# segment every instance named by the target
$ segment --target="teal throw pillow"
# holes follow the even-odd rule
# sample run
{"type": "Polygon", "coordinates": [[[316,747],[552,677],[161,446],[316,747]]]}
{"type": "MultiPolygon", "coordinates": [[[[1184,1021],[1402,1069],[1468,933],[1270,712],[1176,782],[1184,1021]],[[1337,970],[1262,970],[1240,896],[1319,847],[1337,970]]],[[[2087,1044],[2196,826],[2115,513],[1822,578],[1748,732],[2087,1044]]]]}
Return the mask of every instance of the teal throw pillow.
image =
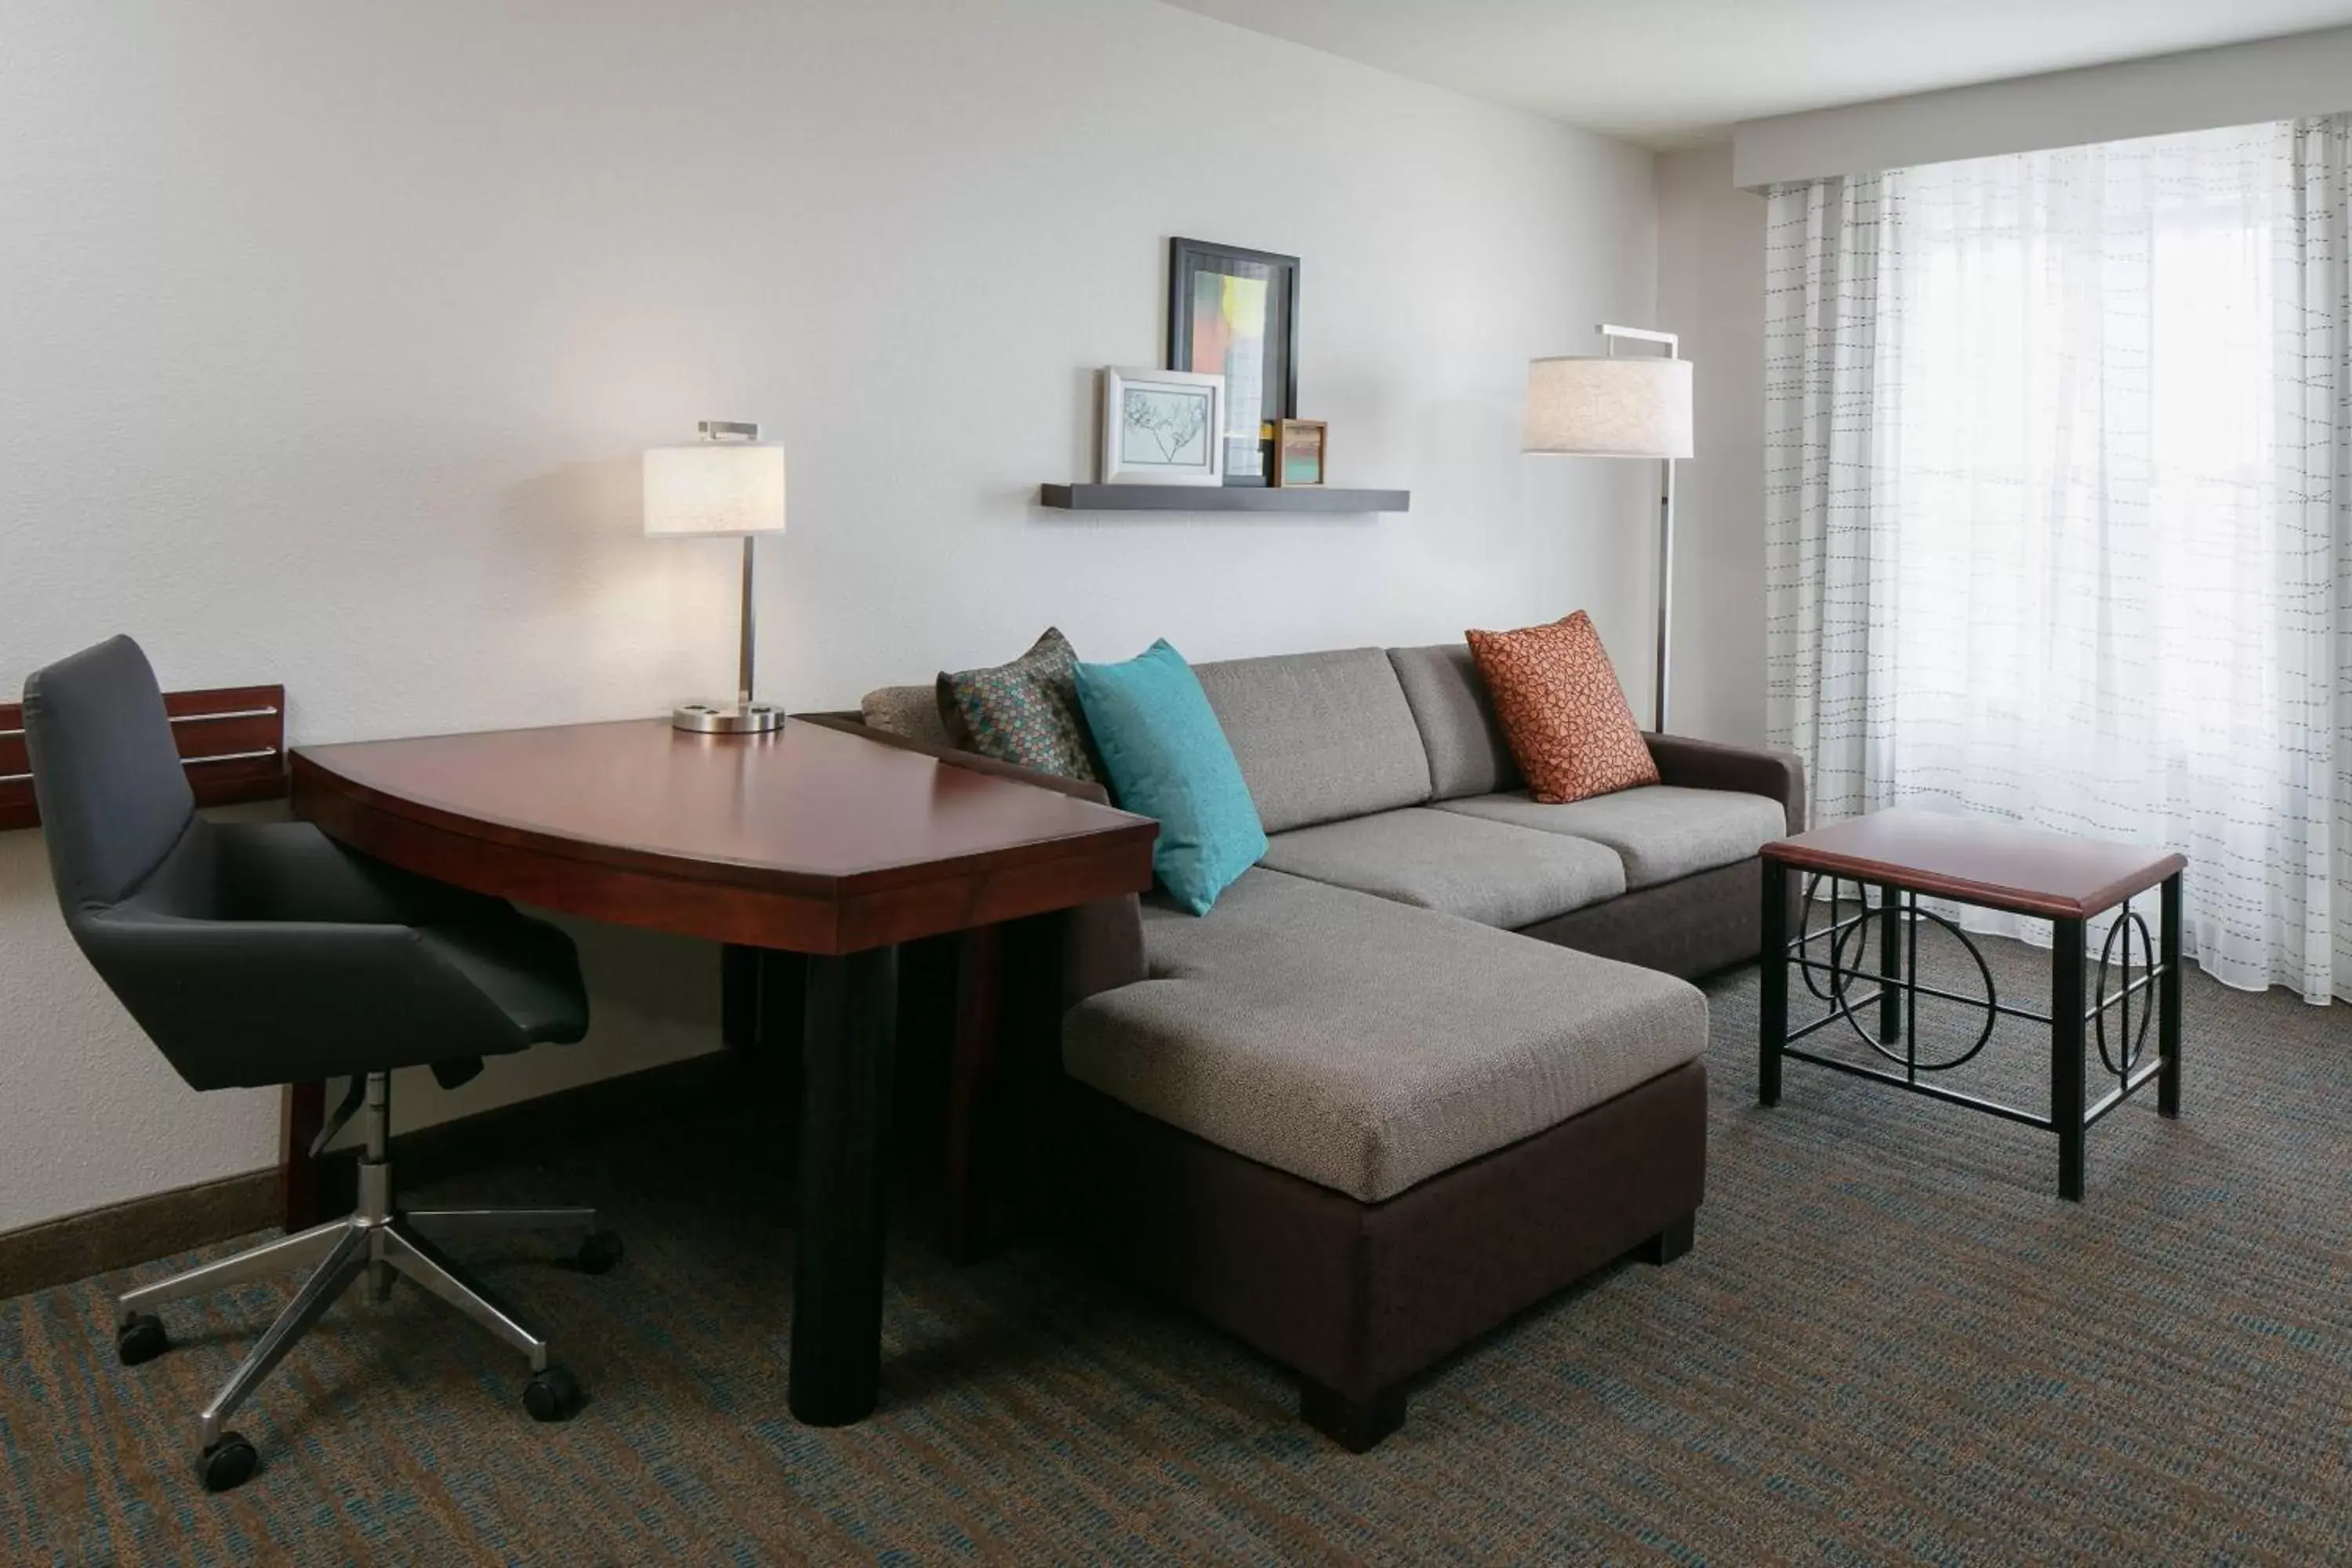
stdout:
{"type": "Polygon", "coordinates": [[[936,689],[940,717],[959,746],[1014,765],[1093,783],[1099,782],[1074,683],[1076,654],[1058,628],[1049,627],[1025,654],[1004,666],[938,675],[936,689]]]}
{"type": "Polygon", "coordinates": [[[1196,915],[1207,914],[1220,893],[1265,854],[1268,841],[1233,751],[1196,676],[1180,654],[1163,639],[1132,660],[1113,664],[1077,664],[1076,689],[1118,805],[1161,824],[1152,858],[1157,879],[1180,905],[1196,915]]]}

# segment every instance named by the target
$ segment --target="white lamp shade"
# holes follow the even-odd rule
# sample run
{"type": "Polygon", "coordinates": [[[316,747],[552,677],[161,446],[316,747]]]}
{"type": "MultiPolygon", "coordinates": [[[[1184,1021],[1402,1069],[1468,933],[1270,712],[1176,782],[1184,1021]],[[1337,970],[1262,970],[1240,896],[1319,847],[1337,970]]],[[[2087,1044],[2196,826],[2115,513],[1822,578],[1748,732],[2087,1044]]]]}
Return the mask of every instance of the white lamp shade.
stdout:
{"type": "Polygon", "coordinates": [[[781,445],[742,441],[709,441],[646,449],[643,465],[644,528],[648,536],[735,535],[782,531],[785,526],[785,460],[781,445]]]}
{"type": "Polygon", "coordinates": [[[1649,458],[1687,458],[1693,455],[1692,362],[1677,358],[1633,357],[1556,357],[1530,361],[1526,401],[1523,448],[1526,452],[1649,458]]]}

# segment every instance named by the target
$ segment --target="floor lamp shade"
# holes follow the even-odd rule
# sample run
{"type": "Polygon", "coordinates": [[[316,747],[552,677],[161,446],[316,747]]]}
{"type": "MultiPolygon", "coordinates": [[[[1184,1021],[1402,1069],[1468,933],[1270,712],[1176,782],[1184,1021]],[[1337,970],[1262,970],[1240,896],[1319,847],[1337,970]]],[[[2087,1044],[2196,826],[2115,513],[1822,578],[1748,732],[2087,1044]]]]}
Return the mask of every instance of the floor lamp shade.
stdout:
{"type": "Polygon", "coordinates": [[[1673,602],[1674,463],[1693,455],[1693,375],[1691,363],[1679,357],[1679,337],[1670,332],[1603,324],[1599,331],[1611,353],[1605,355],[1538,358],[1530,361],[1524,412],[1523,450],[1528,453],[1643,459],[1660,462],[1654,728],[1664,734],[1669,724],[1673,602]],[[1637,352],[1620,356],[1620,344],[1633,344],[1637,352]]]}
{"type": "Polygon", "coordinates": [[[785,466],[783,447],[772,443],[714,440],[646,449],[643,468],[644,525],[647,536],[740,535],[782,531],[785,526],[785,466]]]}
{"type": "Polygon", "coordinates": [[[1534,453],[1662,459],[1687,458],[1693,455],[1692,365],[1680,358],[1574,357],[1538,358],[1529,363],[1522,449],[1534,453]]]}

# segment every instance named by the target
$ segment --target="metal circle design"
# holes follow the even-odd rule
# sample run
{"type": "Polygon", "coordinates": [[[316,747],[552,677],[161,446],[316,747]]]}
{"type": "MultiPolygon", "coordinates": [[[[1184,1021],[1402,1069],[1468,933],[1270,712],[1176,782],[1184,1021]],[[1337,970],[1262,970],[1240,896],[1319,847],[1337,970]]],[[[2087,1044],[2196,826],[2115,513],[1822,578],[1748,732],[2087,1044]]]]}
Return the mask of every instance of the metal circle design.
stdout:
{"type": "MultiPolygon", "coordinates": [[[[1807,988],[1817,999],[1832,1004],[1841,1000],[1849,977],[1841,965],[1844,941],[1849,931],[1832,934],[1829,966],[1834,981],[1832,989],[1825,990],[1815,978],[1810,962],[1800,965],[1800,973],[1807,988]]],[[[1816,873],[1808,878],[1798,924],[1804,957],[1810,958],[1811,918],[1824,874],[1816,873]]],[[[1834,926],[1840,898],[1841,879],[1829,876],[1831,920],[1834,926]]],[[[1857,883],[1858,901],[1861,884],[1857,883]]]]}
{"type": "MultiPolygon", "coordinates": [[[[1856,975],[1872,981],[1881,978],[1844,964],[1845,940],[1856,937],[1857,959],[1866,944],[1861,936],[1866,928],[1863,920],[1832,936],[1829,960],[1830,982],[1827,989],[1815,980],[1811,963],[1799,966],[1808,989],[1843,1018],[1857,1038],[1890,1063],[1922,1072],[1951,1071],[1975,1058],[1990,1041],[1999,1020],[1997,986],[1982,952],[1954,921],[1930,910],[1919,910],[1916,903],[1896,912],[1907,922],[1928,920],[1949,932],[1975,963],[1984,987],[1983,1022],[1974,1040],[1961,1053],[1945,1060],[1928,1061],[1894,1050],[1856,1019],[1848,992],[1856,975]]],[[[1808,933],[1801,941],[1810,944],[1811,917],[1822,876],[1818,874],[1809,879],[1801,907],[1800,931],[1808,933]]],[[[1832,924],[1836,924],[1839,879],[1832,877],[1830,904],[1832,924]]],[[[1862,902],[1863,885],[1857,880],[1857,903],[1862,902]]],[[[1916,956],[1916,938],[1908,943],[1916,956]]]]}
{"type": "MultiPolygon", "coordinates": [[[[1826,1001],[1831,999],[1816,981],[1810,962],[1812,919],[1819,889],[1824,878],[1817,873],[1807,877],[1797,921],[1800,957],[1799,974],[1809,992],[1818,999],[1826,1001]]],[[[1836,888],[1832,883],[1831,906],[1833,918],[1836,906],[1836,888]]]]}
{"type": "Polygon", "coordinates": [[[2126,1078],[2143,1058],[2147,1032],[2155,1009],[2149,1001],[2143,1001],[2137,1034],[2131,1028],[2132,933],[2137,931],[2144,976],[2154,969],[2152,937],[2145,919],[2126,902],[2120,915],[2110,926],[2102,951],[2093,994],[2095,1000],[2094,1022],[2096,1045],[2102,1064],[2117,1079],[2126,1078]],[[2108,975],[2119,936],[2122,944],[2119,1002],[2123,1016],[2116,1034],[2116,1049],[2120,1053],[2128,1043],[2128,1052],[2119,1065],[2111,1052],[2105,1025],[2108,975]]]}

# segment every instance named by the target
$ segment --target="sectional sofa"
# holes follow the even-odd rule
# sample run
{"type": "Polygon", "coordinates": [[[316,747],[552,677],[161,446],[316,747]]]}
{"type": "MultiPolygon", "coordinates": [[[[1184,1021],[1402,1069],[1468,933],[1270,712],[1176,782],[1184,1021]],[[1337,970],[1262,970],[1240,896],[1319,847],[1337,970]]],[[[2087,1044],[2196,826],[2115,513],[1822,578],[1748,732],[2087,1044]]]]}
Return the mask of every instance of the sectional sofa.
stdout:
{"type": "MultiPolygon", "coordinates": [[[[1687,979],[1755,956],[1761,929],[1759,846],[1802,826],[1804,784],[1792,756],[1670,737],[1647,736],[1662,783],[1572,805],[1539,805],[1526,792],[1465,646],[1253,658],[1195,667],[1269,834],[1269,853],[1200,918],[1151,897],[1090,907],[1069,920],[1045,1116],[1056,1217],[1111,1266],[1195,1310],[1300,1374],[1304,1418],[1351,1449],[1366,1448],[1402,1424],[1410,1381],[1472,1339],[1602,1264],[1631,1253],[1664,1264],[1690,1247],[1706,1170],[1706,1000],[1687,979]]],[[[927,686],[871,693],[859,714],[817,717],[959,762],[1079,794],[1099,790],[955,752],[927,686]]]]}

